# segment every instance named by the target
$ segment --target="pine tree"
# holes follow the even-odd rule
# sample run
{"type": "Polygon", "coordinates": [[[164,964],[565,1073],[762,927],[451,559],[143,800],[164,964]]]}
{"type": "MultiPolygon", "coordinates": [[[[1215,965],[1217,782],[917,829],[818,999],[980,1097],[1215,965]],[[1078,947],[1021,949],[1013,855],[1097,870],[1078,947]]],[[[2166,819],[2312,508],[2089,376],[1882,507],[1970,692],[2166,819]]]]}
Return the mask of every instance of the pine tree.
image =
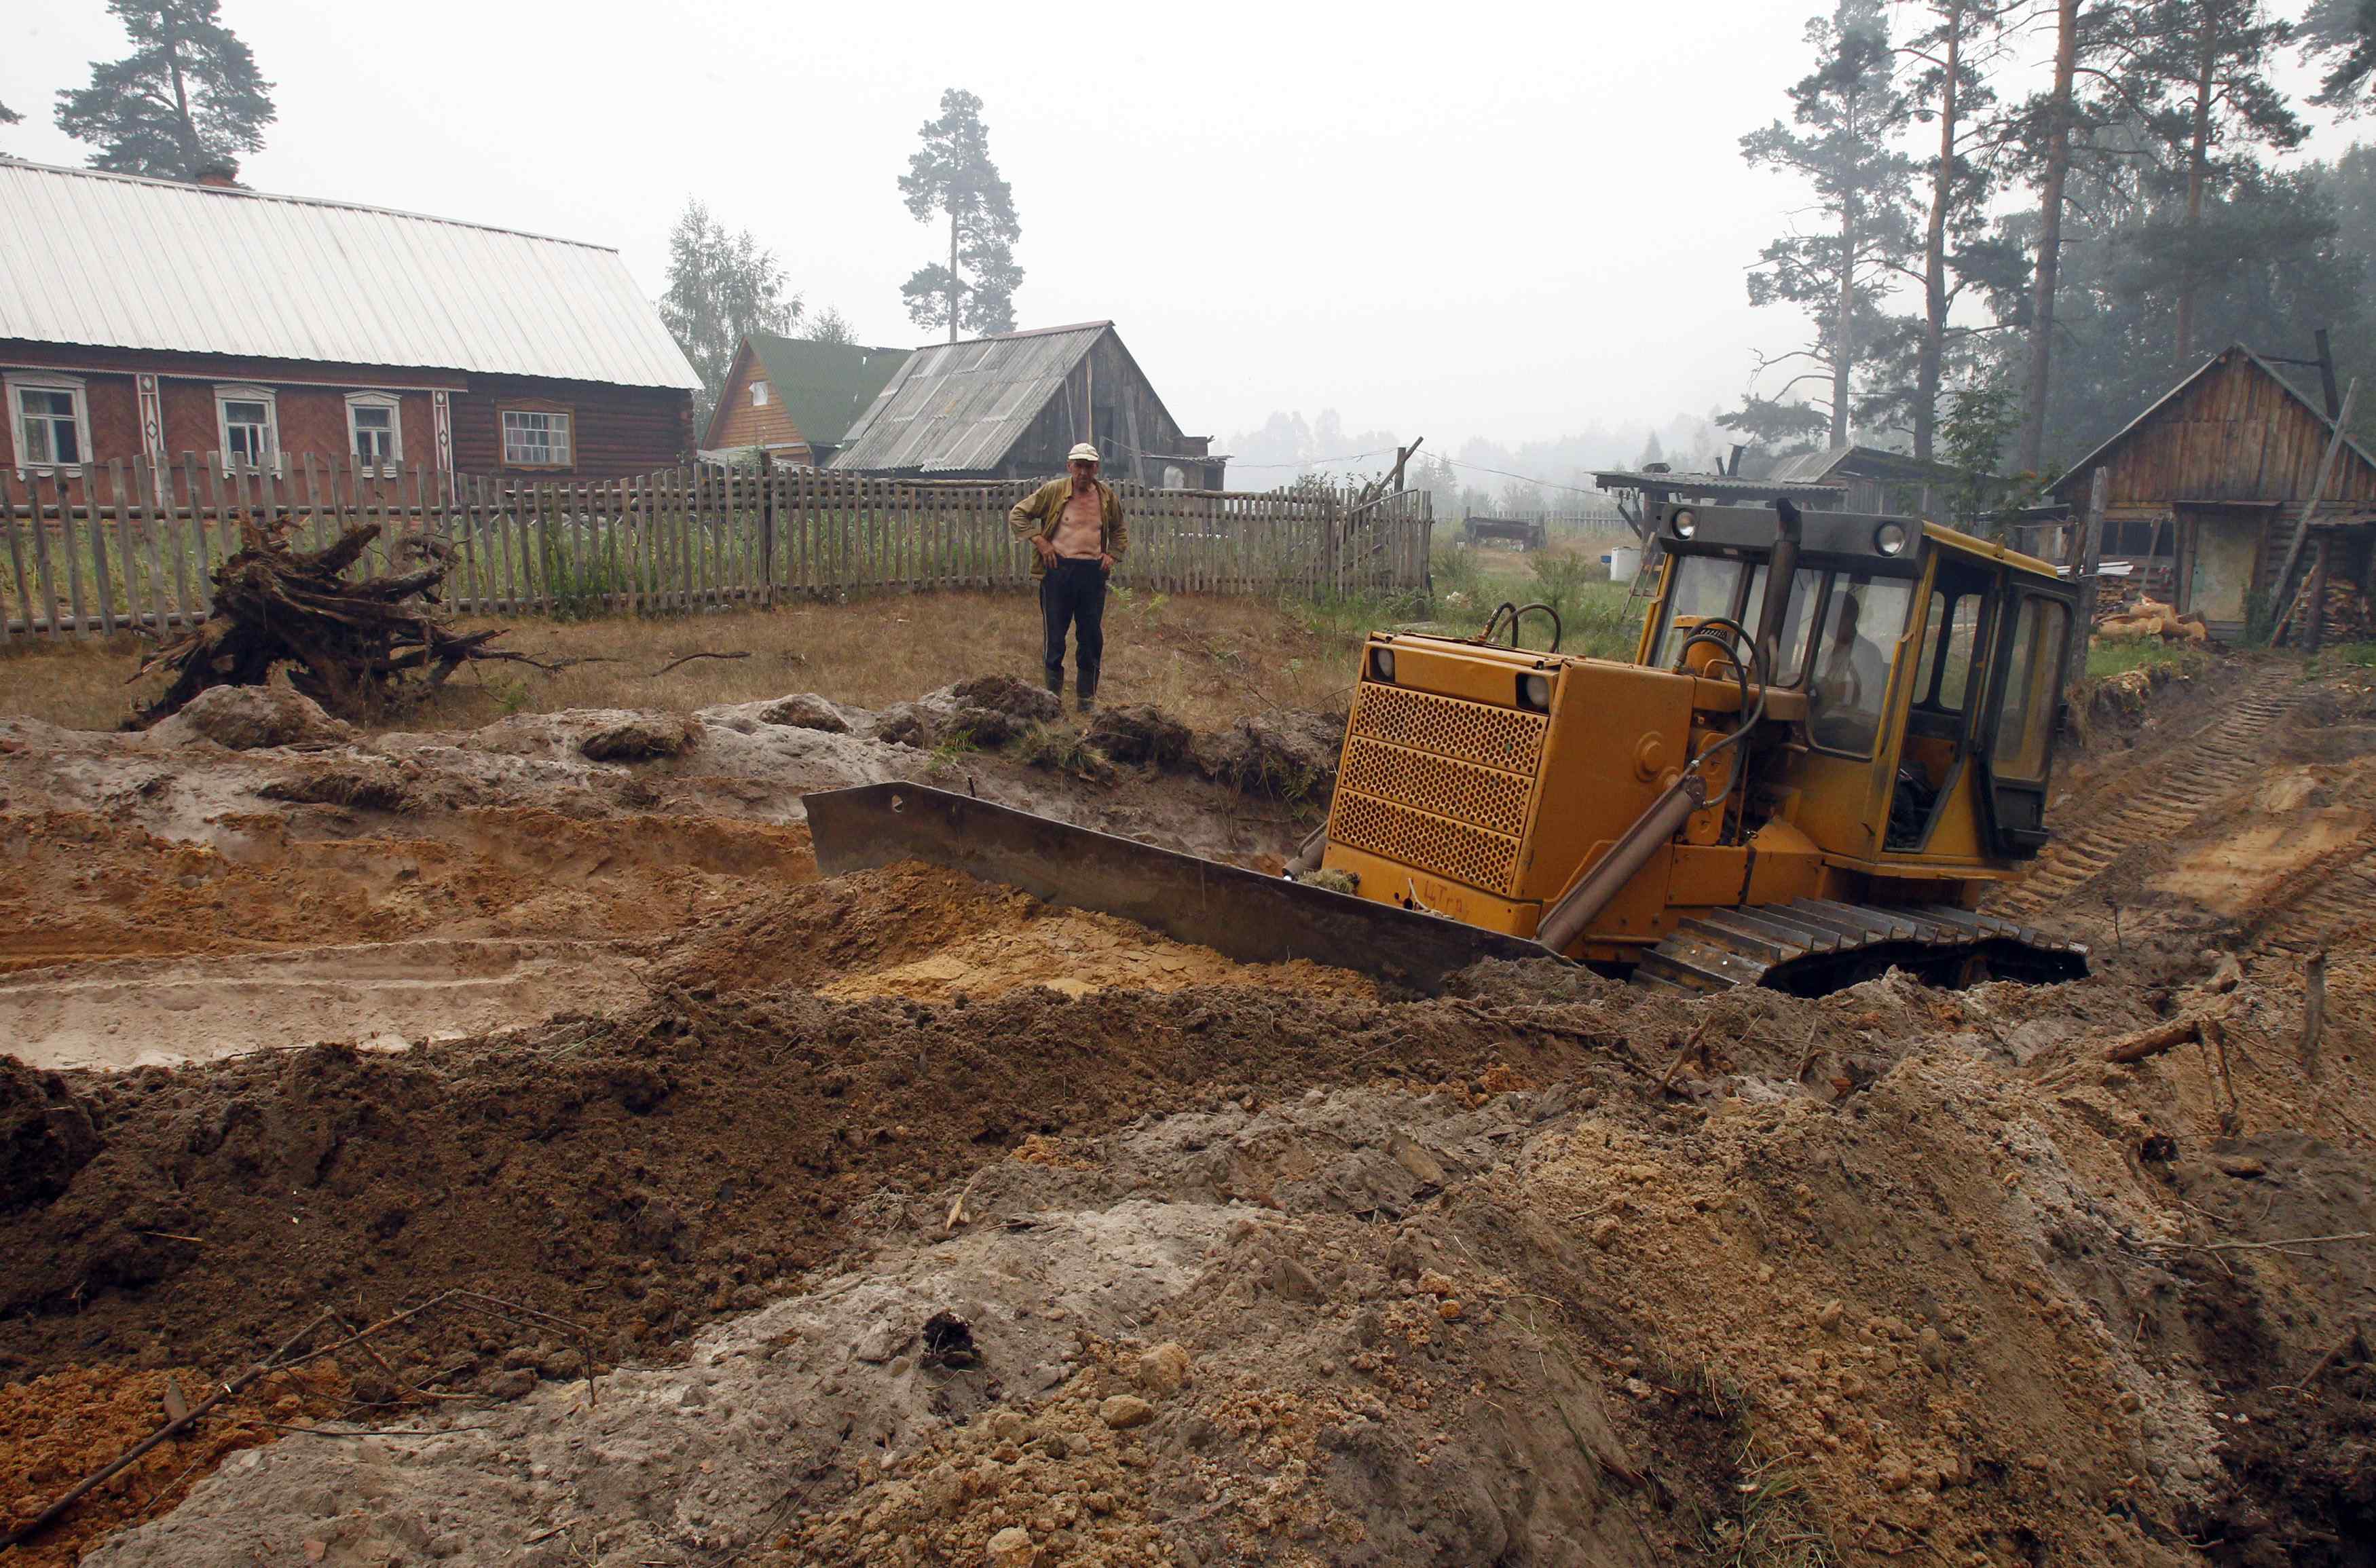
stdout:
{"type": "Polygon", "coordinates": [[[1924,314],[1912,341],[1915,362],[1903,412],[1917,457],[1930,459],[1937,438],[1942,386],[1949,372],[1950,347],[1976,329],[1952,325],[1952,310],[1967,287],[1978,286],[1998,292],[2016,285],[2025,265],[2017,250],[1988,233],[1988,208],[1997,185],[1990,164],[1974,154],[1994,133],[1991,112],[1997,100],[1980,67],[1994,55],[2007,16],[1994,0],[1918,0],[1932,25],[1904,46],[1903,54],[1920,67],[1912,85],[1915,120],[1938,126],[1934,148],[1926,161],[1927,203],[1919,273],[1912,279],[1920,287],[1924,314]]]}
{"type": "Polygon", "coordinates": [[[0,125],[18,124],[21,122],[21,115],[8,108],[4,102],[0,102],[0,125]]]}
{"type": "Polygon", "coordinates": [[[1013,296],[1024,277],[1012,254],[1020,232],[1010,189],[989,157],[987,129],[980,121],[981,99],[954,87],[942,94],[940,117],[921,127],[921,146],[897,183],[909,210],[919,221],[930,221],[936,212],[945,214],[949,223],[948,261],[921,267],[901,287],[911,319],[924,327],[944,325],[953,342],[962,328],[978,333],[1004,332],[1014,328],[1013,296]]]}
{"type": "Polygon", "coordinates": [[[2267,76],[2275,53],[2292,40],[2290,24],[2267,17],[2258,0],[2145,0],[2129,9],[2112,43],[2120,57],[2116,78],[2123,96],[2167,154],[2152,187],[2163,195],[2183,194],[2183,208],[2170,244],[2175,297],[2174,358],[2182,362],[2194,355],[2196,300],[2221,247],[2204,244],[2204,205],[2249,175],[2257,165],[2252,148],[2290,149],[2305,138],[2306,128],[2267,76]]]}
{"type": "Polygon", "coordinates": [[[750,231],[730,235],[698,199],[689,199],[671,234],[668,287],[657,304],[663,322],[691,362],[703,385],[696,399],[695,425],[707,426],[742,339],[754,330],[788,332],[802,313],[799,296],[785,297],[785,276],[773,253],[761,246],[750,231]]]}
{"type": "Polygon", "coordinates": [[[2079,0],[2055,0],[2056,48],[2050,88],[2028,108],[2029,137],[2039,196],[2018,464],[2024,471],[2037,471],[2041,461],[2047,406],[2049,391],[2065,189],[2071,167],[2072,133],[2076,117],[2075,84],[2079,53],[2079,0]]]}
{"type": "Polygon", "coordinates": [[[1818,51],[1817,68],[1788,89],[1797,131],[1777,122],[1740,138],[1741,152],[1750,164],[1796,173],[1812,184],[1824,226],[1820,232],[1787,234],[1768,244],[1748,282],[1752,303],[1790,303],[1806,309],[1815,328],[1811,345],[1776,361],[1807,359],[1829,373],[1831,443],[1843,447],[1851,438],[1855,375],[1863,352],[1889,331],[1879,305],[1894,271],[1903,269],[1914,245],[1908,205],[1910,163],[1893,145],[1911,118],[1911,105],[1897,82],[1883,0],[1838,0],[1835,11],[1810,20],[1804,36],[1818,51]]]}
{"type": "Polygon", "coordinates": [[[2312,0],[2300,24],[2299,34],[2304,60],[2323,63],[2327,68],[2319,92],[2312,96],[2311,102],[2351,116],[2376,106],[2370,92],[2371,80],[2376,80],[2376,0],[2312,0]]]}
{"type": "Polygon", "coordinates": [[[264,128],[276,119],[269,83],[262,78],[249,47],[220,21],[218,0],[108,0],[134,45],[133,53],[119,60],[94,64],[89,86],[59,92],[54,124],[69,137],[99,146],[88,161],[95,168],[184,181],[262,149],[264,128]]]}

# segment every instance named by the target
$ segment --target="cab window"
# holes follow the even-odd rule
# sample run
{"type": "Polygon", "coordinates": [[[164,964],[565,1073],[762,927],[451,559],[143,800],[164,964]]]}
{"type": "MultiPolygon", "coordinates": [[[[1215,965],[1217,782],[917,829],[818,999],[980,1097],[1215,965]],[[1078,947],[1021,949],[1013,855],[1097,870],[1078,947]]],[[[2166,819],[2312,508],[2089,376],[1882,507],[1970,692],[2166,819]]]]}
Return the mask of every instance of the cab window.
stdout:
{"type": "MultiPolygon", "coordinates": [[[[1776,686],[1795,686],[1800,679],[1810,633],[1822,596],[1823,573],[1819,569],[1800,568],[1794,573],[1791,600],[1787,607],[1776,647],[1776,669],[1771,676],[1776,686]]],[[[1768,569],[1763,563],[1752,571],[1745,606],[1746,613],[1761,617],[1768,569]]],[[[1752,628],[1762,638],[1763,627],[1752,628]]]]}
{"type": "Polygon", "coordinates": [[[2042,783],[2046,776],[2052,730],[2058,717],[2059,684],[2069,624],[2068,607],[2056,600],[2025,596],[2016,613],[2002,698],[1991,741],[1990,766],[1997,778],[2015,782],[2042,783]]]}
{"type": "Polygon", "coordinates": [[[1870,757],[1880,728],[1895,644],[1904,631],[1914,586],[1903,578],[1882,578],[1859,572],[1835,575],[1824,601],[1814,657],[1809,725],[1810,738],[1819,749],[1861,758],[1870,757]]]}
{"type": "Polygon", "coordinates": [[[1740,561],[1710,556],[1672,555],[1665,622],[1654,663],[1669,668],[1679,657],[1691,629],[1681,622],[1731,616],[1747,564],[1740,561]]]}
{"type": "Polygon", "coordinates": [[[1970,692],[1972,668],[1985,596],[1979,592],[1933,592],[1919,669],[1917,706],[1934,711],[1952,714],[1963,712],[1970,692]]]}

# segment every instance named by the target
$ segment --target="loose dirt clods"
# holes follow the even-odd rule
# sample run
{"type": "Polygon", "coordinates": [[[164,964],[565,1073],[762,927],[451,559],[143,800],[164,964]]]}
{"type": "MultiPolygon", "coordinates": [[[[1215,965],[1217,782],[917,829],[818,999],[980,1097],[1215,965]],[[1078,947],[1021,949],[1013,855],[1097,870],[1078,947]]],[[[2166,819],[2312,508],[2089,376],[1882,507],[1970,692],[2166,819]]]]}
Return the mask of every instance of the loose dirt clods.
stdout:
{"type": "MultiPolygon", "coordinates": [[[[2103,710],[2053,809],[2079,845],[2024,896],[2025,917],[2089,941],[2099,973],[2069,986],[1930,992],[1895,975],[1817,1002],[1758,992],[1676,1004],[1553,965],[1483,966],[1440,1000],[1386,1004],[1360,978],[1299,965],[1261,970],[922,865],[818,881],[785,783],[932,776],[929,753],[881,740],[882,717],[814,699],[710,710],[677,754],[597,765],[581,743],[622,721],[593,712],[303,752],[0,733],[6,914],[25,929],[0,1010],[38,1039],[31,1066],[0,1074],[0,1474],[11,1515],[153,1425],[168,1370],[189,1388],[238,1369],[327,1305],[361,1323],[458,1286],[548,1316],[429,1316],[390,1332],[285,1413],[208,1425],[181,1506],[148,1470],[41,1550],[110,1564],[1330,1563],[2358,1564],[2376,1530],[2368,929],[2361,776],[2376,748],[2376,698],[2275,666],[2211,672],[2103,710]],[[2306,956],[2327,953],[2327,1026],[2313,1073],[2298,1052],[2306,956]],[[2184,1016],[2219,1026],[2136,1063],[2106,1062],[2107,1042],[2184,1016]],[[269,1039],[223,998],[304,1020],[269,1039]],[[420,1001],[438,980],[486,1008],[420,1001]]],[[[981,755],[959,758],[984,794],[1247,860],[1294,837],[1290,802],[1217,795],[1169,740],[1100,786],[981,755]]]]}

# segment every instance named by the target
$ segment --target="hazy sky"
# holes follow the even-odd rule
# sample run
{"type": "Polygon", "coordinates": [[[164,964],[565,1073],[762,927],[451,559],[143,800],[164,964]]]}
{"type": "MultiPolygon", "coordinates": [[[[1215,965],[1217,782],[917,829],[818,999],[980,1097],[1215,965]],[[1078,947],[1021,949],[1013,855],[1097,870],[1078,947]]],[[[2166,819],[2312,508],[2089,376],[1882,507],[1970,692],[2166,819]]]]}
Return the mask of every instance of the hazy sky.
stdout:
{"type": "MultiPolygon", "coordinates": [[[[1185,428],[1221,435],[1257,425],[1272,410],[1339,410],[1348,429],[1392,428],[1449,451],[1471,434],[1515,444],[1599,423],[1647,423],[1737,401],[1756,345],[1788,346],[1796,323],[1747,306],[1742,276],[1794,201],[1785,182],[1742,165],[1737,138],[1788,108],[1782,89],[1807,69],[1806,0],[1628,6],[1206,6],[1144,13],[1134,6],[684,4],[222,0],[275,88],[279,121],[243,177],[259,189],[353,200],[613,244],[651,293],[662,287],[667,227],[689,194],[775,249],[807,303],[838,305],[868,342],[918,343],[898,288],[944,242],[908,216],[894,184],[944,87],[977,92],[1022,220],[1020,326],[1111,318],[1185,428]]],[[[0,150],[74,164],[89,152],[49,125],[53,96],[125,44],[100,0],[20,0],[0,61],[0,98],[27,119],[0,132],[0,150]]],[[[2350,137],[2325,130],[2311,149],[2332,153],[2350,137]]]]}

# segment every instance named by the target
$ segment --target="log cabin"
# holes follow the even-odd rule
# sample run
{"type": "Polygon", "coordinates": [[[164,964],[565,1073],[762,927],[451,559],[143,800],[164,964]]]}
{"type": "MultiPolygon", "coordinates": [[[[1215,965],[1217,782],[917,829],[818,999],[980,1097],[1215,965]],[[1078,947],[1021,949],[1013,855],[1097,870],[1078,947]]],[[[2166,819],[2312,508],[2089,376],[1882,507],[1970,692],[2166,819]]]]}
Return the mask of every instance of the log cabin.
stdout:
{"type": "Polygon", "coordinates": [[[0,460],[21,473],[187,453],[279,466],[297,455],[343,457],[391,472],[405,467],[528,479],[608,479],[668,468],[690,456],[695,374],[613,249],[340,202],[269,195],[222,183],[190,184],[0,160],[0,460]]]}
{"type": "Polygon", "coordinates": [[[2308,529],[2300,527],[2334,432],[2334,422],[2262,358],[2238,343],[2216,354],[2054,481],[2050,493],[2077,513],[2088,505],[2094,472],[2104,469],[2109,480],[2101,553],[2132,562],[2147,592],[2204,617],[2214,636],[2234,641],[2260,616],[2264,628],[2283,614],[2322,562],[2338,594],[2367,587],[2370,535],[2376,534],[2376,458],[2346,436],[2308,529]]]}

